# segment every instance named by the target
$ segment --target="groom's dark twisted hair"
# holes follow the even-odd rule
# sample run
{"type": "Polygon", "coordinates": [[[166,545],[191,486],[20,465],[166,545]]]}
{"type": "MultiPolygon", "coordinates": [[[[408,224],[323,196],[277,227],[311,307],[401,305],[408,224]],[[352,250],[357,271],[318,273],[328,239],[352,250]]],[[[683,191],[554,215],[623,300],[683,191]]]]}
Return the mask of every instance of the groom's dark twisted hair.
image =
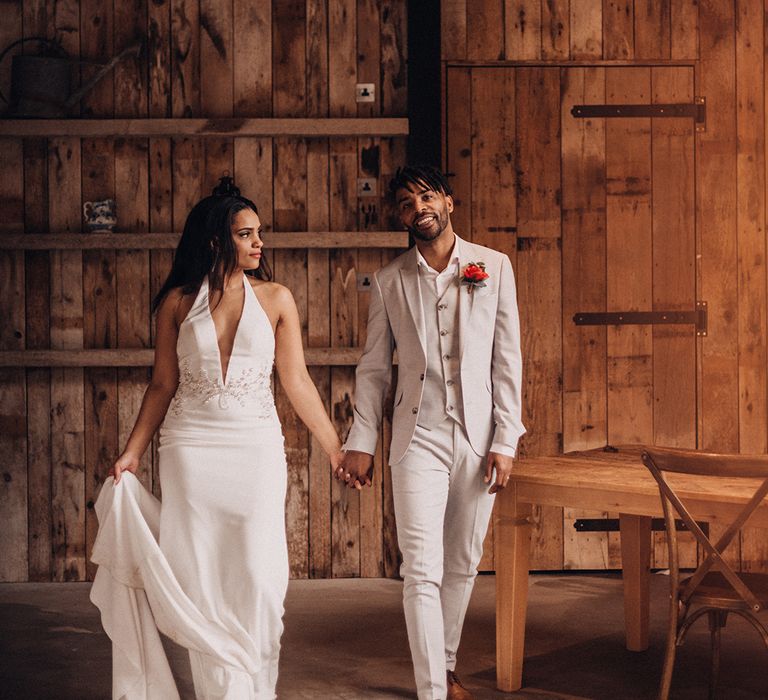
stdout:
{"type": "Polygon", "coordinates": [[[438,169],[430,165],[424,164],[418,164],[414,165],[409,165],[399,168],[390,182],[389,187],[390,193],[394,196],[398,190],[402,188],[411,189],[411,186],[425,186],[436,192],[441,192],[446,195],[452,195],[452,189],[447,179],[447,176],[438,169]]]}

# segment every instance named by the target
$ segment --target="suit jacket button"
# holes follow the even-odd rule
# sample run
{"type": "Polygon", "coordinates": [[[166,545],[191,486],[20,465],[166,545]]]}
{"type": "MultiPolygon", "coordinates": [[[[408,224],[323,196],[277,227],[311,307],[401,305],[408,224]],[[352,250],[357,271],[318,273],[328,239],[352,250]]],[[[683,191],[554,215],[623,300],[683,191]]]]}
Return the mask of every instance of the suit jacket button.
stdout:
{"type": "Polygon", "coordinates": [[[422,374],[420,374],[420,381],[424,381],[425,376],[422,372],[422,374]]]}
{"type": "Polygon", "coordinates": [[[447,335],[448,333],[448,331],[444,329],[440,331],[440,335],[443,336],[447,335]]]}
{"type": "Polygon", "coordinates": [[[419,408],[415,407],[411,409],[413,414],[417,414],[418,413],[418,409],[419,408]]]}

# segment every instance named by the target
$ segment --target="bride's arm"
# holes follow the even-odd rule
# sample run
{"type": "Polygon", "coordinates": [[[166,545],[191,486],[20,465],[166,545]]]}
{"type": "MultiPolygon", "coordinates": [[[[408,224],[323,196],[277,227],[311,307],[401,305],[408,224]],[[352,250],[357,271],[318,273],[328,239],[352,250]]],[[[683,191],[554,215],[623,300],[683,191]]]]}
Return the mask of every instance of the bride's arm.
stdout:
{"type": "Polygon", "coordinates": [[[178,385],[178,368],[176,352],[176,343],[178,332],[175,314],[182,296],[178,290],[174,290],[166,296],[158,310],[155,353],[152,379],[144,394],[140,410],[134,426],[123,452],[114,464],[110,472],[115,478],[115,483],[119,482],[121,472],[126,470],[135,473],[138,468],[140,459],[146,450],[155,432],[163,420],[178,385]]]}
{"type": "Polygon", "coordinates": [[[307,427],[318,440],[334,466],[341,459],[341,443],[335,429],[330,420],[320,396],[307,370],[304,357],[299,315],[291,292],[285,287],[277,286],[274,295],[279,314],[275,334],[275,364],[281,384],[287,395],[295,411],[307,427]]]}

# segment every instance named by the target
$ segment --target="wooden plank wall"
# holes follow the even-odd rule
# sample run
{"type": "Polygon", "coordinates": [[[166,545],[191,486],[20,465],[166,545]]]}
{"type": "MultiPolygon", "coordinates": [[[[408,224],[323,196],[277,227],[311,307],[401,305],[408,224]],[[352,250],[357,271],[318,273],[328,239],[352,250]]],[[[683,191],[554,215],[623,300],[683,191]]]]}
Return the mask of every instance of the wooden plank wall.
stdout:
{"type": "MultiPolygon", "coordinates": [[[[237,0],[10,0],[2,3],[1,46],[23,36],[58,37],[70,55],[102,62],[146,34],[147,52],[122,64],[85,97],[74,117],[349,117],[406,116],[406,0],[300,0],[264,2],[237,0]],[[375,103],[356,104],[355,82],[375,83],[375,103]]],[[[256,201],[266,232],[284,230],[390,231],[395,224],[381,196],[392,173],[406,158],[403,138],[182,138],[170,136],[147,139],[7,139],[0,143],[0,233],[82,232],[82,202],[114,196],[118,201],[119,235],[150,231],[180,231],[189,208],[229,171],[244,193],[256,201]],[[377,180],[378,196],[357,198],[357,177],[377,180]]],[[[0,581],[84,580],[94,573],[87,559],[97,527],[92,505],[95,492],[132,426],[149,374],[145,368],[61,368],[53,369],[4,369],[0,374],[0,449],[4,455],[0,496],[4,535],[0,540],[0,581]]],[[[172,262],[170,251],[0,251],[0,349],[87,348],[144,348],[154,342],[149,303],[172,262]]],[[[275,393],[285,432],[289,467],[287,520],[293,577],[390,576],[397,574],[397,553],[385,451],[376,456],[377,487],[341,506],[323,454],[293,413],[278,384],[275,393]]],[[[371,272],[395,255],[394,251],[297,249],[274,252],[270,257],[277,280],[289,284],[298,303],[306,344],[320,347],[363,344],[369,297],[357,289],[357,272],[371,272]]],[[[318,367],[311,371],[339,431],[346,432],[350,423],[354,369],[318,367]]],[[[142,461],[141,480],[160,494],[156,445],[142,461]]],[[[75,81],[87,80],[94,68],[84,66],[75,81]]],[[[8,69],[0,87],[8,95],[8,69]]]]}
{"type": "MultiPolygon", "coordinates": [[[[446,147],[444,157],[458,187],[457,229],[510,254],[517,273],[525,358],[525,409],[528,431],[522,451],[532,455],[635,441],[762,454],[768,449],[768,403],[766,253],[765,98],[766,8],[758,0],[605,0],[591,3],[571,0],[443,0],[441,15],[446,147]],[[576,327],[571,320],[575,311],[688,308],[697,299],[709,303],[708,337],[694,340],[689,328],[672,326],[576,327]],[[573,119],[568,112],[572,104],[689,102],[699,94],[707,99],[706,131],[696,134],[689,119],[573,119]],[[559,153],[558,163],[548,159],[547,152],[559,153]]],[[[566,510],[565,514],[536,510],[534,566],[542,568],[604,568],[618,565],[615,536],[607,533],[576,534],[570,526],[574,518],[607,516],[566,510]]],[[[745,569],[768,571],[766,534],[747,530],[730,556],[745,569]]],[[[663,537],[656,534],[655,565],[665,565],[663,537]]]]}

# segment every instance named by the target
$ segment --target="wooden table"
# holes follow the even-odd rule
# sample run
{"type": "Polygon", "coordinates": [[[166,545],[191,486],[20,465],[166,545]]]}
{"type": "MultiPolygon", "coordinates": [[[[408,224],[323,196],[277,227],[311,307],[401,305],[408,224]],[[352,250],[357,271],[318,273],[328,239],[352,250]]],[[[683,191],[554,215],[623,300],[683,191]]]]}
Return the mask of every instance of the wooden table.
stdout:
{"type": "MultiPolygon", "coordinates": [[[[644,651],[648,646],[651,530],[651,517],[663,517],[658,489],[654,480],[640,460],[641,447],[621,447],[617,452],[594,451],[570,453],[564,456],[525,458],[518,463],[509,486],[498,497],[494,527],[497,598],[496,607],[497,641],[497,685],[500,690],[513,691],[521,688],[528,584],[531,531],[530,518],[532,504],[570,507],[619,513],[624,590],[626,645],[629,650],[644,651]]],[[[728,480],[669,474],[669,481],[684,499],[688,497],[690,510],[698,521],[729,524],[755,491],[760,480],[728,480]]],[[[749,520],[749,526],[768,527],[768,498],[749,520]]]]}

